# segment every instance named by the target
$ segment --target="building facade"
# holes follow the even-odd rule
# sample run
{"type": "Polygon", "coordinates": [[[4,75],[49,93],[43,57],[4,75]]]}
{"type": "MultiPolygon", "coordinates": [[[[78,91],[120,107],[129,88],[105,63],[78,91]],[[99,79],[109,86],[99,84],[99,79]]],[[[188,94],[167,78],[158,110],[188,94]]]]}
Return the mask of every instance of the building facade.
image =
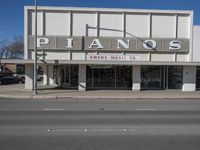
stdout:
{"type": "MultiPolygon", "coordinates": [[[[200,61],[199,40],[199,27],[193,27],[193,11],[163,10],[145,10],[123,9],[87,8],[47,7],[38,7],[37,21],[38,35],[37,39],[38,55],[38,62],[43,68],[44,73],[43,78],[43,84],[58,86],[69,89],[73,88],[82,91],[89,89],[131,89],[134,91],[156,89],[162,90],[173,89],[179,89],[185,91],[195,91],[197,86],[198,72],[198,65],[200,61]]],[[[25,60],[30,60],[30,63],[26,63],[26,72],[25,89],[33,89],[33,69],[34,49],[35,22],[34,19],[35,14],[34,7],[26,6],[24,14],[24,21],[25,29],[24,33],[25,49],[25,60]]]]}

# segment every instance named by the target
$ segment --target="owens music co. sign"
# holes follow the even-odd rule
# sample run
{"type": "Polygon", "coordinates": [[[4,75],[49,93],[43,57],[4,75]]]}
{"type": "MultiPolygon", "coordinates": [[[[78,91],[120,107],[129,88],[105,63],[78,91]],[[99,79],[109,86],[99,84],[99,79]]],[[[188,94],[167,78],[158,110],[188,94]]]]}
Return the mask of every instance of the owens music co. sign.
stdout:
{"type": "MultiPolygon", "coordinates": [[[[180,52],[180,53],[184,52],[189,52],[189,39],[175,39],[157,38],[153,39],[141,38],[125,38],[115,37],[117,38],[111,37],[78,37],[56,36],[39,36],[37,39],[37,45],[38,49],[45,50],[96,50],[127,51],[145,51],[166,52],[180,52]]],[[[34,36],[29,36],[28,41],[28,49],[34,49],[34,36]]]]}

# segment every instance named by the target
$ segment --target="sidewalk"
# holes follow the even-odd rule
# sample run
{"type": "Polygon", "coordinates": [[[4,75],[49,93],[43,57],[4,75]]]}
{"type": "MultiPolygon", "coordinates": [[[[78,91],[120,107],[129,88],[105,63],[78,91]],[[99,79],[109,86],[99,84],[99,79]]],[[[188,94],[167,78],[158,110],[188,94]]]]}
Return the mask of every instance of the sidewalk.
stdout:
{"type": "Polygon", "coordinates": [[[107,98],[116,98],[133,99],[154,98],[180,98],[178,99],[185,98],[199,98],[200,100],[200,91],[190,92],[184,92],[176,90],[166,90],[168,91],[162,90],[152,90],[144,91],[134,92],[130,90],[95,90],[80,92],[76,90],[56,89],[58,88],[42,86],[40,85],[38,88],[38,95],[34,95],[32,90],[24,90],[24,84],[14,84],[12,85],[1,85],[0,88],[0,97],[3,98],[7,98],[32,99],[37,99],[58,98],[107,98]]]}

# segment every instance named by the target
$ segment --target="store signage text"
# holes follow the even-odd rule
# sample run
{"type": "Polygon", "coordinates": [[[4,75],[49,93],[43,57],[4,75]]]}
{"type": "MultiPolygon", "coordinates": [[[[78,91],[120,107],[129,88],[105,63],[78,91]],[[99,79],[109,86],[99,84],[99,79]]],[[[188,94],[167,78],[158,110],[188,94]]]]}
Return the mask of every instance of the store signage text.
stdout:
{"type": "Polygon", "coordinates": [[[104,60],[115,61],[139,61],[139,56],[137,55],[115,55],[117,54],[113,55],[109,54],[110,55],[102,54],[87,54],[87,55],[86,59],[89,60],[102,60],[106,61],[104,60]]]}
{"type": "MultiPolygon", "coordinates": [[[[189,50],[189,40],[187,39],[162,39],[164,38],[156,39],[144,39],[137,38],[139,39],[129,38],[122,38],[102,37],[97,38],[93,37],[56,37],[51,36],[47,37],[38,37],[37,40],[37,45],[38,49],[45,49],[76,50],[113,50],[142,51],[179,51],[188,52],[189,50]]],[[[29,38],[29,49],[33,48],[34,42],[33,37],[29,38]]]]}

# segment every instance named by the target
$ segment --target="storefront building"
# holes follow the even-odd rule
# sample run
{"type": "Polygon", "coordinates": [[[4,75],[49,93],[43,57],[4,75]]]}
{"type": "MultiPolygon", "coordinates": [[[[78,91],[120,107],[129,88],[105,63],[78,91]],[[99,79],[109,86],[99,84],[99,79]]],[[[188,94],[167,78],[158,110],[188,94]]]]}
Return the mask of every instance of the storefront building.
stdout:
{"type": "MultiPolygon", "coordinates": [[[[195,91],[197,86],[199,75],[197,73],[200,69],[197,67],[200,61],[199,36],[200,31],[198,26],[193,27],[193,11],[151,10],[117,9],[93,8],[75,8],[53,7],[39,7],[37,24],[38,28],[38,36],[37,40],[38,54],[38,62],[43,68],[44,73],[43,78],[43,85],[52,85],[62,87],[68,89],[77,89],[81,91],[96,89],[129,89],[134,91],[156,89],[162,90],[173,89],[179,89],[185,91],[195,91]]],[[[31,62],[26,64],[26,72],[25,89],[33,89],[33,70],[34,48],[34,23],[34,7],[27,6],[24,13],[25,17],[25,33],[24,37],[25,41],[25,60],[31,62]]]]}

